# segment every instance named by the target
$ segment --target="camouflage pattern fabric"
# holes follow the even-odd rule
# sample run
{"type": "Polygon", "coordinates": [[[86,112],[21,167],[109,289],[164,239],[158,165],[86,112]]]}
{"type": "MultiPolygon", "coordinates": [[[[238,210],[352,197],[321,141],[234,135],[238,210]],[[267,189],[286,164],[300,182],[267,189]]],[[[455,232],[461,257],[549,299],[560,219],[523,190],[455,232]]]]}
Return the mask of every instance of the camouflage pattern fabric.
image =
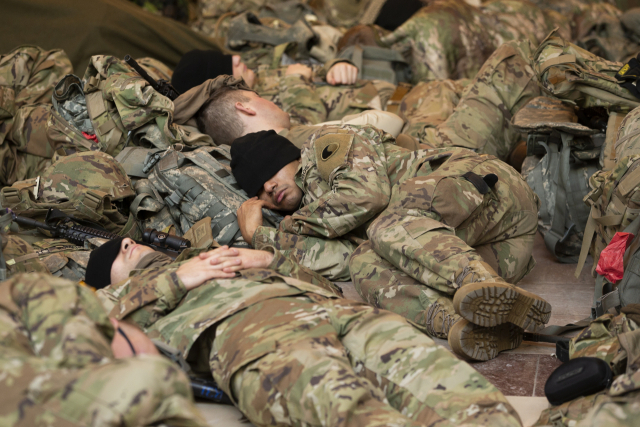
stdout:
{"type": "MultiPolygon", "coordinates": [[[[141,140],[162,149],[179,142],[189,145],[210,143],[210,139],[202,143],[201,139],[189,137],[189,131],[178,125],[172,123],[174,107],[172,101],[157,92],[136,72],[129,67],[124,61],[112,56],[96,55],[91,58],[91,62],[83,77],[83,96],[64,101],[82,119],[89,118],[95,133],[95,139],[90,139],[81,133],[81,129],[74,125],[77,121],[69,122],[63,113],[54,111],[47,123],[47,134],[52,146],[59,155],[67,155],[88,150],[105,152],[115,156],[121,151],[130,136],[135,144],[141,144],[141,140]]],[[[157,61],[144,60],[142,64],[152,71],[152,75],[163,78],[171,71],[157,61]]]]}
{"type": "Polygon", "coordinates": [[[217,331],[210,357],[211,369],[217,379],[231,378],[230,387],[240,409],[255,425],[365,425],[369,426],[480,425],[504,426],[519,425],[519,420],[502,395],[472,368],[429,339],[400,316],[353,301],[338,299],[328,299],[310,294],[304,296],[273,299],[261,302],[223,321],[217,331]],[[258,359],[256,347],[271,350],[258,359]],[[249,364],[240,365],[238,355],[249,364]],[[255,322],[268,317],[269,322],[255,322]],[[238,370],[231,376],[230,367],[238,370]]]}
{"type": "Polygon", "coordinates": [[[128,204],[135,195],[131,182],[122,167],[110,156],[104,153],[90,151],[76,154],[62,158],[46,170],[36,179],[19,182],[10,187],[2,188],[0,195],[0,204],[13,210],[20,215],[43,220],[49,208],[55,208],[77,219],[93,222],[108,231],[135,238],[139,232],[134,217],[128,213],[128,204]]]}
{"type": "MultiPolygon", "coordinates": [[[[344,125],[340,128],[323,128],[311,136],[303,146],[301,166],[296,176],[296,184],[305,191],[300,209],[282,221],[277,232],[259,226],[253,240],[270,238],[287,233],[330,239],[369,239],[375,252],[409,277],[398,280],[404,285],[410,283],[417,288],[406,292],[413,296],[425,285],[442,293],[452,295],[458,287],[470,282],[490,279],[515,283],[534,267],[531,255],[537,224],[538,199],[515,170],[490,156],[480,156],[468,150],[457,148],[411,151],[395,146],[392,137],[373,127],[344,125]],[[494,173],[498,179],[492,190],[484,195],[462,175],[470,172],[482,177],[494,173]],[[318,153],[331,144],[338,145],[335,163],[325,162],[318,153]]],[[[440,297],[436,292],[409,304],[401,302],[408,298],[394,288],[385,294],[382,290],[397,285],[392,277],[398,274],[384,272],[362,247],[351,259],[351,274],[357,288],[363,290],[363,298],[369,301],[375,296],[376,305],[395,310],[413,320],[424,313],[440,297]],[[382,302],[385,298],[393,299],[398,295],[398,304],[382,302]]]]}
{"type": "Polygon", "coordinates": [[[375,251],[405,273],[431,288],[451,295],[461,286],[467,283],[484,280],[505,280],[515,284],[535,266],[532,255],[534,237],[537,229],[538,200],[519,174],[509,166],[490,156],[479,156],[466,150],[452,149],[427,152],[419,159],[426,162],[411,172],[415,177],[408,176],[392,188],[389,205],[371,225],[367,232],[375,251]],[[481,177],[493,174],[498,178],[496,184],[484,195],[464,176],[470,172],[481,177]],[[434,169],[431,164],[443,164],[434,169]]]}
{"type": "Polygon", "coordinates": [[[72,72],[72,65],[63,50],[52,50],[46,51],[38,47],[24,45],[0,57],[0,186],[11,185],[17,181],[34,177],[48,166],[53,153],[46,136],[45,125],[51,110],[51,98],[53,87],[62,76],[72,72]]]}
{"type": "Polygon", "coordinates": [[[413,83],[441,79],[473,78],[484,62],[491,54],[495,48],[488,32],[479,21],[480,11],[462,0],[445,1],[437,0],[417,12],[407,21],[392,33],[381,38],[381,44],[411,54],[411,67],[413,83]]]}
{"type": "Polygon", "coordinates": [[[481,12],[480,19],[484,26],[490,34],[496,48],[508,41],[524,41],[528,40],[534,45],[538,45],[547,35],[550,31],[557,27],[563,38],[571,39],[571,27],[572,21],[566,16],[551,10],[541,8],[528,1],[510,0],[492,0],[482,4],[480,8],[481,12]]]}
{"type": "Polygon", "coordinates": [[[327,84],[324,80],[329,69],[335,64],[342,61],[335,60],[328,63],[322,68],[315,67],[314,77],[311,82],[299,75],[285,75],[286,67],[261,71],[257,73],[257,77],[253,89],[262,97],[271,101],[290,114],[292,125],[307,125],[342,119],[346,115],[355,114],[371,109],[383,109],[387,101],[395,89],[395,85],[382,81],[376,80],[372,81],[360,80],[354,85],[340,85],[334,86],[327,84]]]}
{"type": "Polygon", "coordinates": [[[420,82],[409,91],[400,102],[398,113],[406,122],[402,132],[427,142],[424,135],[434,131],[437,126],[443,123],[450,117],[460,101],[465,88],[469,86],[471,81],[467,79],[459,80],[437,80],[429,82],[420,82]]]}
{"type": "Polygon", "coordinates": [[[612,369],[615,378],[610,388],[595,394],[576,399],[543,411],[535,426],[551,425],[556,426],[563,426],[593,427],[602,425],[611,426],[631,426],[636,424],[637,417],[640,413],[640,354],[637,349],[640,338],[640,330],[637,323],[623,313],[619,315],[606,314],[594,320],[577,336],[570,341],[570,355],[572,359],[580,357],[596,357],[608,362],[612,369]]]}
{"type": "Polygon", "coordinates": [[[347,425],[350,420],[359,420],[358,425],[422,425],[437,421],[443,425],[520,425],[518,417],[504,397],[477,372],[438,346],[399,316],[355,302],[339,299],[331,283],[276,251],[270,268],[245,270],[237,278],[213,281],[187,292],[174,273],[180,262],[152,271],[135,271],[128,281],[97,291],[103,303],[114,315],[135,321],[150,335],[178,347],[193,365],[208,368],[217,382],[234,400],[236,404],[254,425],[347,425]]]}
{"type": "Polygon", "coordinates": [[[9,278],[21,273],[36,272],[49,273],[47,266],[38,257],[34,248],[22,239],[17,236],[6,234],[1,234],[0,238],[2,246],[2,253],[6,262],[7,272],[7,277],[9,278]]]}
{"type": "Polygon", "coordinates": [[[629,112],[622,121],[618,130],[612,152],[613,152],[613,160],[617,161],[633,155],[640,154],[640,108],[637,107],[629,112]]]}
{"type": "Polygon", "coordinates": [[[480,153],[492,154],[502,160],[506,158],[520,139],[519,133],[510,122],[512,116],[532,99],[540,95],[541,91],[529,62],[528,58],[531,52],[529,42],[508,42],[496,50],[484,64],[476,77],[465,89],[463,95],[453,113],[445,122],[433,129],[428,128],[420,135],[421,141],[436,147],[449,147],[453,146],[470,148],[480,153]]]}
{"type": "Polygon", "coordinates": [[[161,424],[189,426],[207,426],[193,403],[188,379],[176,366],[159,356],[142,356],[118,360],[114,359],[110,346],[114,330],[98,300],[89,289],[66,280],[42,274],[32,273],[17,276],[0,284],[0,371],[1,375],[0,388],[4,397],[0,412],[4,424],[8,426],[81,426],[92,425],[115,426],[126,424],[143,426],[161,424]]]}

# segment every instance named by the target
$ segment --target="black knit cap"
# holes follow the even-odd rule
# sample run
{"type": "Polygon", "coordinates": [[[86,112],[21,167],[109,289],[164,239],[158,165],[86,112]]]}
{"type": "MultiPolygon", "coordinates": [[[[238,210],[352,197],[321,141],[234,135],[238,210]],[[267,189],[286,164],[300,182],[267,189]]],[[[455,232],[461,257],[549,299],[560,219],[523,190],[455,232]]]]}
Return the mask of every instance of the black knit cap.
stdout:
{"type": "Polygon", "coordinates": [[[111,268],[119,253],[122,241],[125,237],[121,237],[109,241],[92,251],[86,268],[85,283],[96,289],[101,289],[107,286],[111,283],[111,268]]]}
{"type": "Polygon", "coordinates": [[[400,1],[386,1],[383,6],[375,22],[375,24],[389,31],[394,31],[411,17],[416,12],[426,5],[420,0],[402,0],[400,1]]]}
{"type": "Polygon", "coordinates": [[[220,75],[232,75],[232,55],[228,55],[212,50],[192,50],[183,55],[175,69],[171,81],[172,85],[181,93],[187,92],[188,90],[220,75]]]}
{"type": "Polygon", "coordinates": [[[277,134],[274,130],[267,130],[248,134],[238,138],[231,144],[231,166],[233,174],[241,188],[251,197],[256,196],[267,181],[275,175],[285,166],[301,157],[301,150],[294,145],[286,138],[277,134]]]}

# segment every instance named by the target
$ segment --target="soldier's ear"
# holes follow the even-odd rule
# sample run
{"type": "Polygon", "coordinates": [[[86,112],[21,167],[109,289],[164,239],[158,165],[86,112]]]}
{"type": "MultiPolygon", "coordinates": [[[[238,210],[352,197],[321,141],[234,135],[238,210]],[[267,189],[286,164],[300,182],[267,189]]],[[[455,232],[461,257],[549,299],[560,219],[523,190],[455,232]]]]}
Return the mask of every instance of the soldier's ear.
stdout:
{"type": "Polygon", "coordinates": [[[256,115],[256,111],[245,105],[241,102],[236,102],[235,107],[238,112],[251,116],[255,116],[256,115]]]}

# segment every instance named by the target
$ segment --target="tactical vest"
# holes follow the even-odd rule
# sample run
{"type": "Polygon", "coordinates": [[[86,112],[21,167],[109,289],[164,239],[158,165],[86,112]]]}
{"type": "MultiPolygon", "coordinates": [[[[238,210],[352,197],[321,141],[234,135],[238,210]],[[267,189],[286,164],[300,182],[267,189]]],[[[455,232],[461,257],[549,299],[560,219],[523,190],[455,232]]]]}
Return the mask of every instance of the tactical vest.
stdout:
{"type": "MultiPolygon", "coordinates": [[[[246,194],[240,187],[231,173],[230,162],[231,158],[229,146],[203,147],[195,149],[184,146],[180,152],[174,149],[166,150],[157,150],[134,147],[125,149],[117,158],[130,176],[136,179],[135,187],[137,195],[130,207],[131,211],[144,226],[172,232],[180,236],[184,235],[195,223],[204,218],[210,218],[213,238],[221,245],[248,247],[251,242],[244,242],[237,221],[236,211],[244,201],[249,200],[246,194]]],[[[277,227],[282,217],[270,211],[263,210],[264,226],[277,227]]]]}

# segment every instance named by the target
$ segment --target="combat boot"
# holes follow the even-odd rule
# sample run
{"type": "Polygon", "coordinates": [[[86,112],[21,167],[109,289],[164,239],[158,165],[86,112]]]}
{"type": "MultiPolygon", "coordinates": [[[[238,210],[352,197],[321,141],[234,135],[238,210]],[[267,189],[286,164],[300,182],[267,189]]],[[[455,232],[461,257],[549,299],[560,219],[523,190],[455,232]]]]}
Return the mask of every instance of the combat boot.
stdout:
{"type": "Polygon", "coordinates": [[[521,328],[536,331],[541,330],[549,320],[551,313],[551,305],[539,296],[503,281],[499,280],[476,282],[466,284],[456,291],[453,300],[454,309],[461,317],[476,325],[484,327],[494,327],[509,322],[521,328]]]}
{"type": "Polygon", "coordinates": [[[482,327],[474,324],[461,318],[453,324],[449,332],[448,341],[454,353],[468,360],[483,361],[489,360],[497,357],[499,352],[516,348],[522,343],[523,337],[523,329],[511,323],[506,323],[493,327],[482,327]]]}
{"type": "Polygon", "coordinates": [[[451,308],[447,309],[450,304],[437,302],[428,307],[425,324],[427,333],[431,336],[443,339],[447,339],[453,351],[458,355],[468,360],[484,361],[496,358],[499,352],[516,348],[522,343],[523,329],[509,323],[493,327],[486,328],[475,325],[455,314],[450,313],[451,308]]]}

